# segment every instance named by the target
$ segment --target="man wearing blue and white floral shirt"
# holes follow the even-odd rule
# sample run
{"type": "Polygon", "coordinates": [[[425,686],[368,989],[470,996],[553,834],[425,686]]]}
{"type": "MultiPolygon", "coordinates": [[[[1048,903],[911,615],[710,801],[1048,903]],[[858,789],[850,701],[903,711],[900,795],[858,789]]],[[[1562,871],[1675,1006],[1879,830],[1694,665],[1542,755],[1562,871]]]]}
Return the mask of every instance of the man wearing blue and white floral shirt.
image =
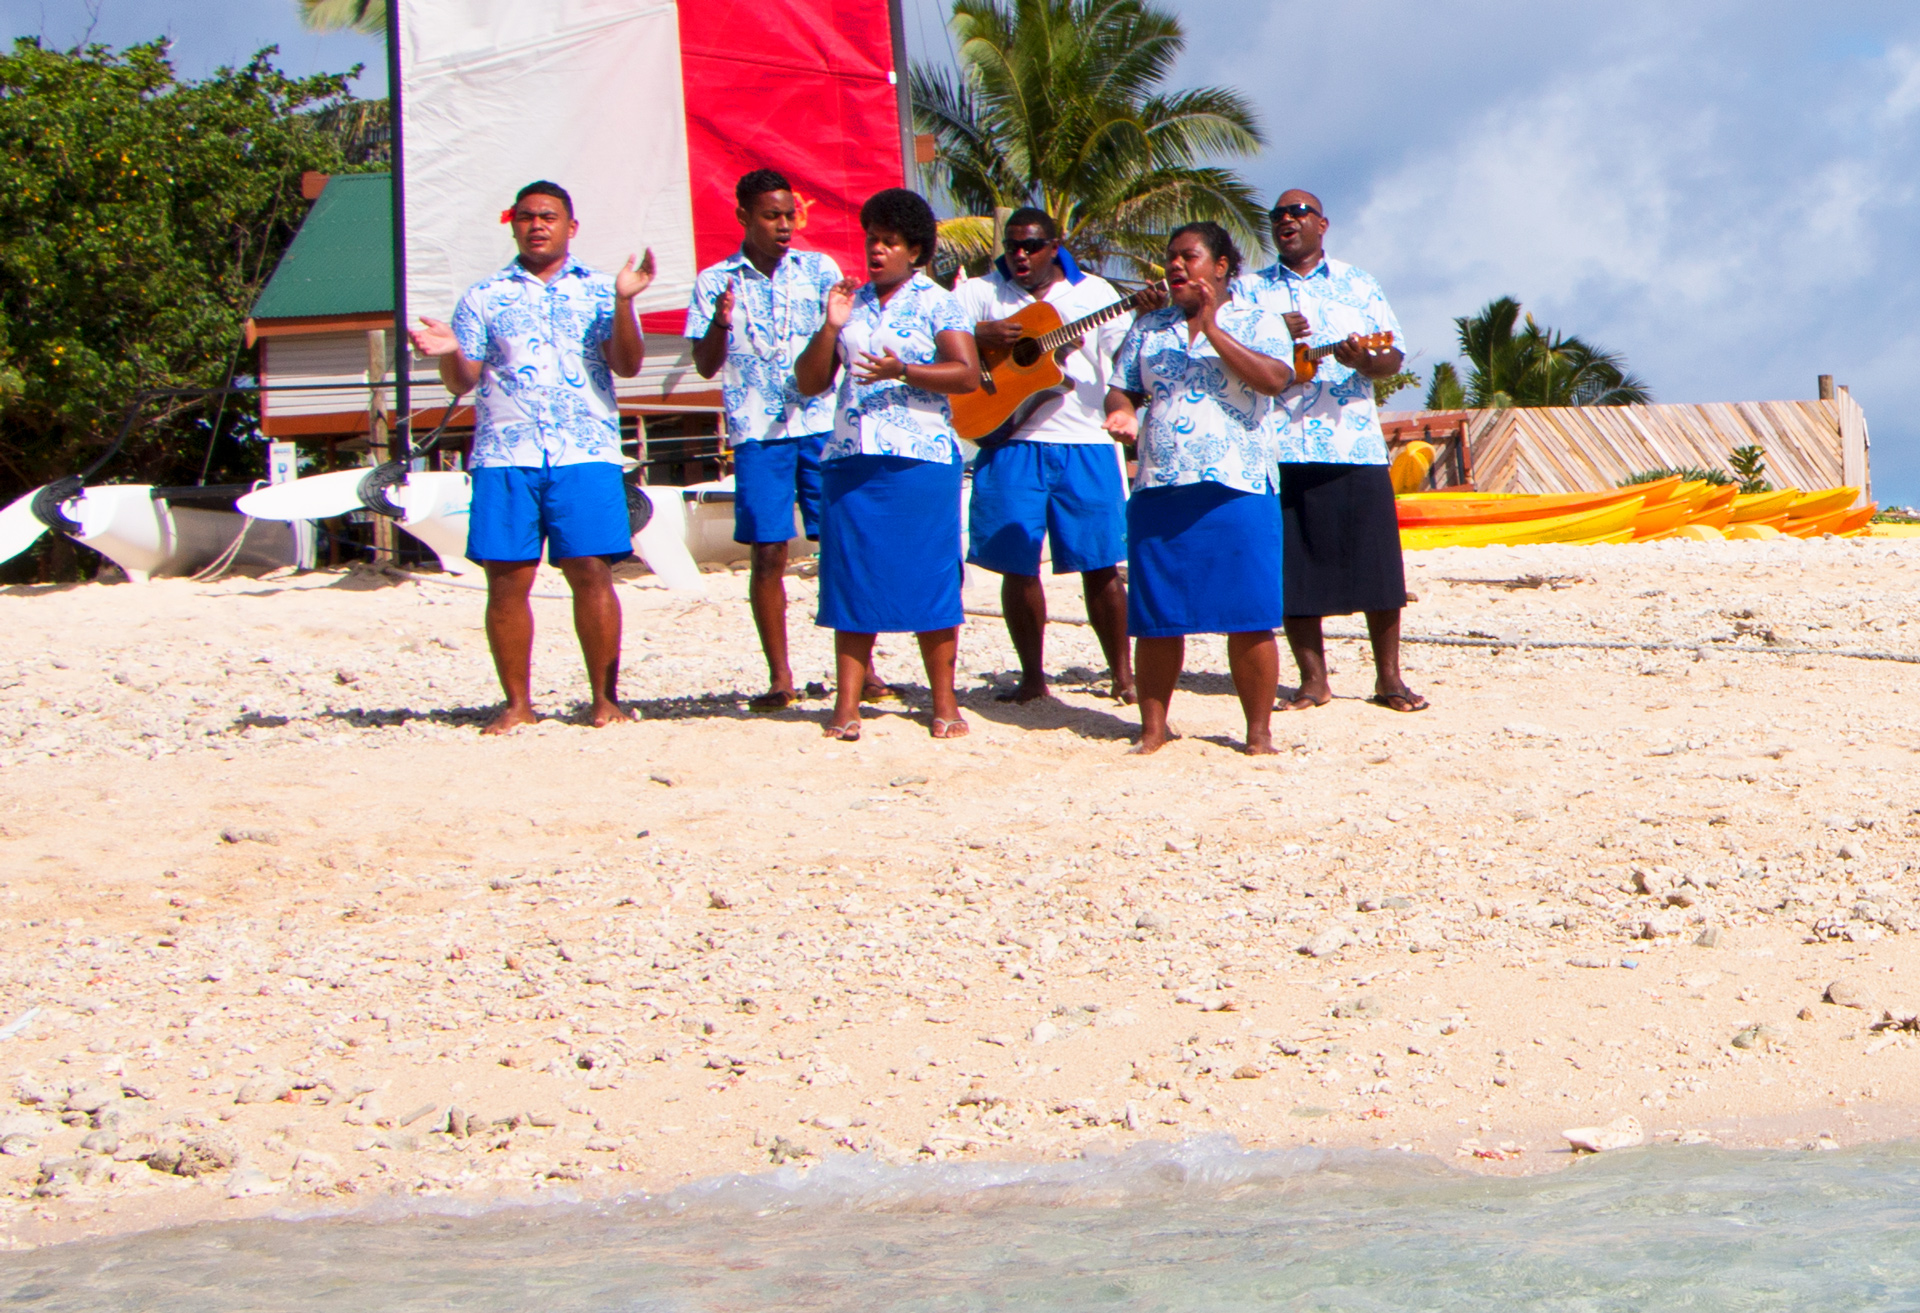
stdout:
{"type": "MultiPolygon", "coordinates": [[[[763,167],[743,175],[736,184],[737,218],[744,228],[742,248],[697,275],[685,327],[696,369],[704,379],[720,375],[735,482],[735,542],[751,545],[750,601],[769,672],[769,691],[748,703],[752,711],[779,712],[797,700],[789,659],[784,578],[797,505],[806,537],[818,540],[822,448],[835,423],[832,394],[804,397],[794,382],[794,362],[821,326],[828,291],[843,278],[835,260],[822,253],[792,249],[793,237],[800,226],[799,203],[786,176],[763,167]]],[[[870,698],[888,696],[886,685],[877,682],[865,692],[870,698]]]]}
{"type": "Polygon", "coordinates": [[[1332,698],[1324,653],[1323,616],[1365,612],[1375,662],[1377,683],[1371,702],[1399,712],[1426,710],[1428,702],[1406,685],[1400,669],[1400,623],[1406,590],[1387,451],[1375,403],[1372,381],[1399,372],[1405,358],[1403,336],[1379,284],[1365,272],[1324,254],[1323,240],[1329,225],[1321,200],[1308,191],[1288,190],[1269,212],[1279,261],[1242,279],[1240,291],[1272,314],[1282,315],[1296,343],[1332,348],[1309,381],[1287,388],[1275,410],[1285,544],[1286,632],[1300,672],[1301,687],[1285,707],[1297,711],[1323,705],[1332,698]],[[1391,334],[1392,347],[1369,350],[1360,338],[1391,334]]]}
{"type": "Polygon", "coordinates": [[[653,279],[651,251],[636,266],[633,257],[612,277],[589,270],[570,255],[570,240],[579,229],[567,191],[544,180],[522,188],[507,214],[520,255],[463,294],[451,324],[423,317],[411,336],[417,351],[437,358],[443,383],[451,392],[475,395],[476,421],[471,459],[472,485],[468,557],[484,565],[488,578],[487,633],[507,705],[483,732],[497,735],[537,720],[529,692],[534,619],[529,600],[543,548],[569,582],[591,692],[590,721],[596,727],[631,719],[616,696],[622,621],[610,566],[632,554],[613,376],[632,377],[640,370],[645,347],[632,303],[653,279]]]}

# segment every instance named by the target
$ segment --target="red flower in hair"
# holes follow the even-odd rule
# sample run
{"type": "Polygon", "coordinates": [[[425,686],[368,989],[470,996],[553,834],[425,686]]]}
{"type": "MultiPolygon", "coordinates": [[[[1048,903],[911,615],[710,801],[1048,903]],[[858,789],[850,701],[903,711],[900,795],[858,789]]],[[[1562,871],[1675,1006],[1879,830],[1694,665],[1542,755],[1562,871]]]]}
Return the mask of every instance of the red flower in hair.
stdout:
{"type": "Polygon", "coordinates": [[[499,220],[501,224],[510,224],[515,214],[515,207],[510,206],[503,210],[500,215],[499,220]]]}

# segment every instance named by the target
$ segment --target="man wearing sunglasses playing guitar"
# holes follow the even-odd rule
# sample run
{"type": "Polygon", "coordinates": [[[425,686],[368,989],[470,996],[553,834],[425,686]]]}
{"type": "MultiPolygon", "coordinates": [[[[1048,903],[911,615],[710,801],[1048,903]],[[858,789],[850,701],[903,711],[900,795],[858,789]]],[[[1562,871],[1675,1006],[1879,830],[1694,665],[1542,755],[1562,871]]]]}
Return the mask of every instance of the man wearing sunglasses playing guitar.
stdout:
{"type": "Polygon", "coordinates": [[[1406,685],[1399,668],[1400,619],[1407,595],[1388,456],[1373,394],[1373,380],[1398,373],[1405,359],[1398,323],[1377,282],[1365,272],[1325,255],[1323,241],[1329,226],[1321,201],[1309,191],[1284,191],[1270,213],[1278,262],[1242,279],[1238,293],[1285,319],[1296,344],[1296,383],[1281,394],[1273,413],[1280,461],[1287,636],[1300,672],[1300,689],[1284,708],[1303,711],[1331,700],[1322,629],[1323,616],[1365,612],[1377,672],[1373,703],[1400,712],[1422,711],[1430,704],[1406,685]]]}
{"type": "MultiPolygon", "coordinates": [[[[1043,648],[1047,611],[1040,570],[1041,539],[1049,536],[1054,574],[1080,572],[1089,619],[1108,661],[1116,700],[1133,703],[1134,691],[1126,628],[1127,596],[1117,565],[1126,558],[1125,494],[1120,457],[1104,426],[1104,399],[1112,377],[1113,359],[1134,318],[1121,312],[1058,350],[1065,385],[1018,419],[1004,441],[985,440],[974,466],[969,522],[969,562],[1001,574],[1003,614],[1022,667],[1021,683],[1001,700],[1027,703],[1047,693],[1043,648]]],[[[1039,300],[1051,304],[1065,324],[1108,309],[1122,299],[1111,283],[1080,270],[1059,242],[1056,222],[1042,210],[1026,207],[1014,211],[1005,223],[1004,252],[990,273],[956,288],[956,296],[972,320],[983,360],[1011,347],[1029,330],[1010,316],[1039,300]]]]}

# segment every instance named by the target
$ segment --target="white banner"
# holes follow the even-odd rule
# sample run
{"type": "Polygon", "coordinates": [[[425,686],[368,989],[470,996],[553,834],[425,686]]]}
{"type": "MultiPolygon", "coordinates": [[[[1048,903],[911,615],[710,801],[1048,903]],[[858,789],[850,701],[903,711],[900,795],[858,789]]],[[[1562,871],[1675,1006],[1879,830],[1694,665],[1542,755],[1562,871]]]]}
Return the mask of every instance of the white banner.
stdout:
{"type": "Polygon", "coordinates": [[[571,193],[579,228],[572,251],[587,266],[609,274],[650,245],[658,263],[657,279],[639,304],[642,311],[684,309],[696,275],[677,13],[673,0],[401,0],[409,311],[446,320],[465,288],[506,264],[516,253],[510,228],[499,220],[520,187],[539,178],[556,182],[571,193]]]}

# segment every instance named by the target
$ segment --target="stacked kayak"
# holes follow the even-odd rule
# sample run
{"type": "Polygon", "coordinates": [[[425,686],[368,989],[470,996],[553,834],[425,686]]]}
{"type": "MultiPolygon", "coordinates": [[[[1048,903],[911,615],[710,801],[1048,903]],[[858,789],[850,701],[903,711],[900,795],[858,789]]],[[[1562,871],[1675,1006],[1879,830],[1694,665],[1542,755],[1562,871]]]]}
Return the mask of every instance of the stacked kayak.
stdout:
{"type": "Polygon", "coordinates": [[[1405,493],[1396,499],[1403,548],[1417,550],[1443,547],[1676,540],[1707,541],[1762,539],[1783,536],[1810,538],[1827,534],[1859,536],[1868,533],[1877,505],[1854,506],[1861,492],[1854,487],[1741,494],[1736,486],[1673,478],[1597,493],[1534,495],[1461,492],[1405,493]]]}

